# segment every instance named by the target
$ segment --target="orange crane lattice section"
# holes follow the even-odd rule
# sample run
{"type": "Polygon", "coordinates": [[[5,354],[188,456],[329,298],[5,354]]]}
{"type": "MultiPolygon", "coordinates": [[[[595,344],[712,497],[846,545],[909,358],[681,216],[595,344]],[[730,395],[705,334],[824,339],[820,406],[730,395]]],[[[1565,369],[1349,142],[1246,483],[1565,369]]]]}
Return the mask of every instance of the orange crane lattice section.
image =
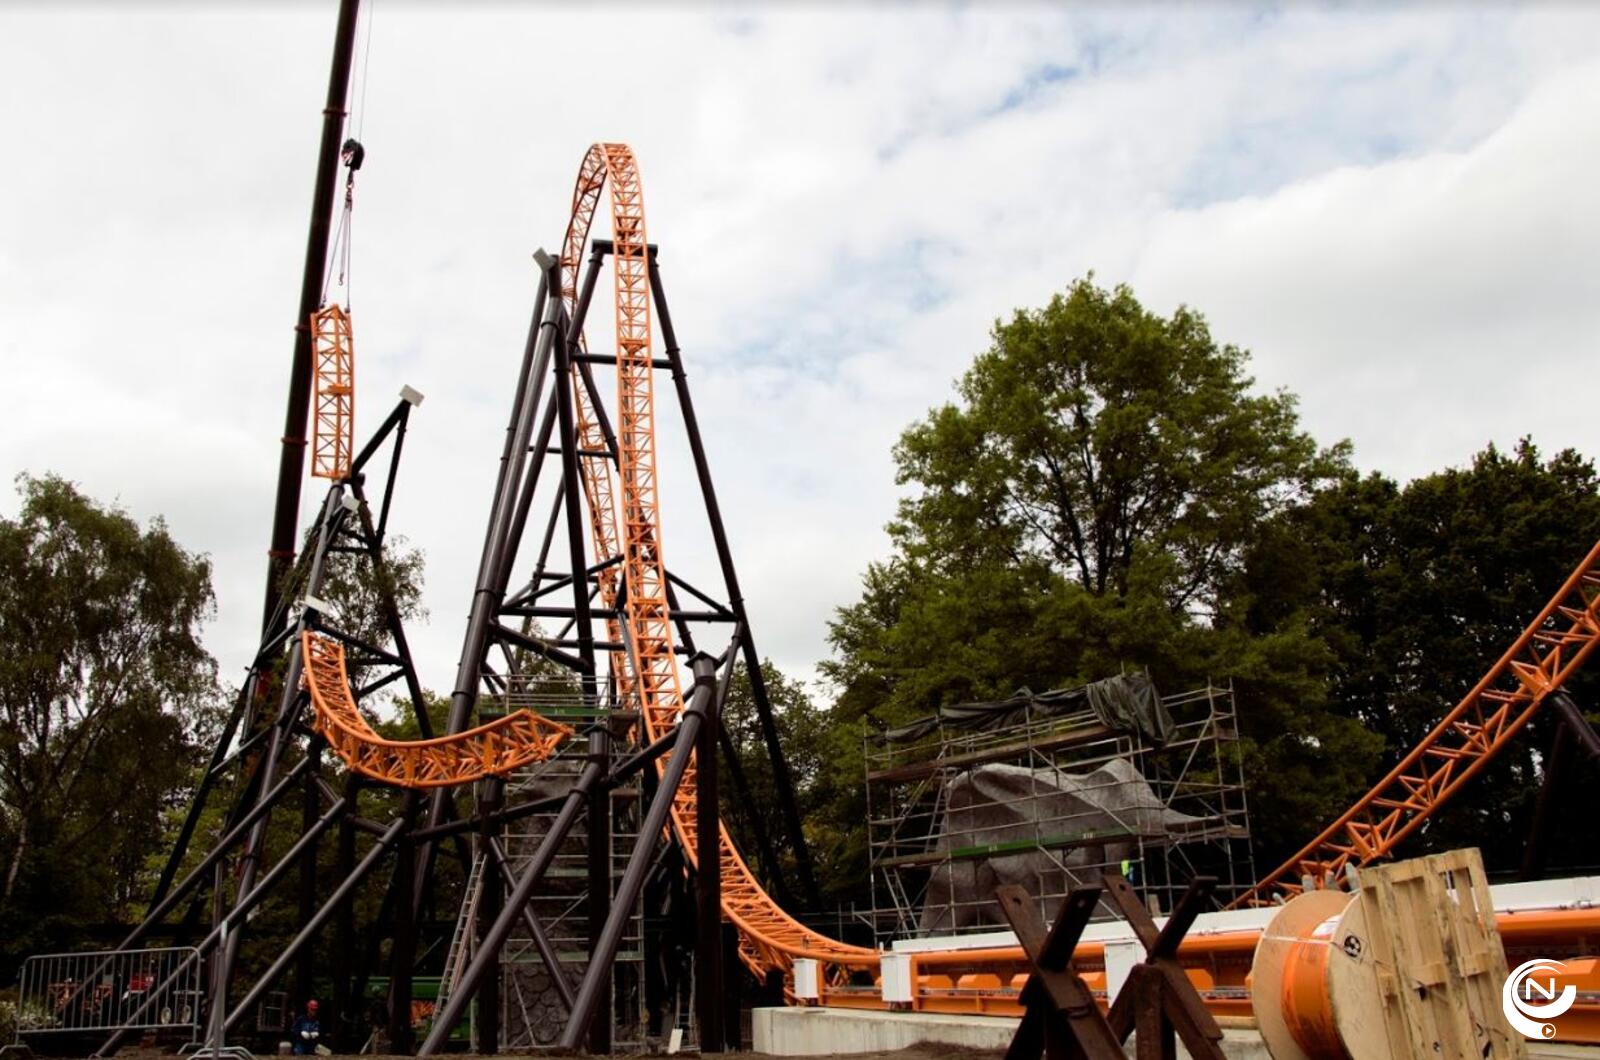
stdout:
{"type": "Polygon", "coordinates": [[[302,633],[305,684],[314,708],[314,727],[336,753],[354,770],[386,784],[415,789],[445,787],[468,783],[548,758],[574,730],[524,709],[460,733],[427,740],[397,741],[379,736],[362,717],[350,691],[343,643],[309,630],[302,633]]]}
{"type": "MultiPolygon", "coordinates": [[[[620,537],[626,622],[631,655],[616,676],[638,699],[648,738],[657,740],[676,727],[684,707],[667,598],[665,568],[660,549],[648,250],[641,184],[632,151],[624,144],[604,143],[591,146],[580,170],[562,258],[564,298],[575,298],[577,269],[601,192],[609,178],[613,227],[618,389],[617,432],[622,528],[602,524],[618,517],[611,498],[610,472],[603,460],[586,460],[583,465],[597,559],[613,557],[620,537]]],[[[870,967],[879,961],[875,950],[844,944],[804,927],[783,911],[762,888],[738,852],[725,826],[720,826],[722,912],[739,929],[741,958],[759,976],[772,969],[787,970],[796,956],[841,966],[870,967]]],[[[696,849],[697,784],[692,764],[673,799],[672,818],[684,852],[692,862],[696,849]]],[[[615,599],[616,585],[601,581],[601,594],[608,604],[615,599]]],[[[604,439],[584,437],[582,444],[592,453],[604,448],[604,439]]],[[[573,381],[580,403],[587,398],[576,374],[573,381]]]]}
{"type": "Polygon", "coordinates": [[[312,475],[337,481],[348,476],[354,449],[354,393],[353,338],[350,316],[336,303],[313,312],[310,323],[313,343],[314,403],[312,475]]]}
{"type": "Polygon", "coordinates": [[[1476,774],[1525,726],[1538,709],[1600,643],[1600,546],[1596,545],[1538,616],[1465,698],[1371,791],[1313,841],[1234,904],[1262,904],[1303,890],[1301,880],[1308,876],[1320,888],[1328,878],[1337,881],[1348,864],[1363,865],[1387,855],[1476,774]]]}

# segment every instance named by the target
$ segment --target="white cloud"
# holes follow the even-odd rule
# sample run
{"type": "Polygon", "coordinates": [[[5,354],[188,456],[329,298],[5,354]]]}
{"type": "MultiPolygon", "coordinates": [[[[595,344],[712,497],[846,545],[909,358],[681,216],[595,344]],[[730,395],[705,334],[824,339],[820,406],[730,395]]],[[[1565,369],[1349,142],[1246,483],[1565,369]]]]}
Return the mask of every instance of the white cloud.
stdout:
{"type": "MultiPolygon", "coordinates": [[[[428,393],[408,444],[395,525],[428,552],[431,626],[413,634],[430,685],[450,682],[534,284],[529,252],[559,239],[578,158],[592,139],[633,143],[714,470],[762,649],[801,674],[822,654],[830,609],[851,600],[895,501],[888,447],[906,423],[943,398],[998,316],[1042,300],[1090,267],[1164,310],[1183,300],[1207,313],[1219,338],[1252,348],[1260,382],[1300,392],[1307,422],[1323,438],[1352,437],[1362,465],[1411,476],[1522,433],[1600,453],[1589,416],[1566,395],[1583,376],[1595,328],[1594,207],[1597,19],[1582,8],[1356,11],[950,9],[783,7],[733,15],[658,9],[423,8],[377,2],[362,134],[370,153],[358,184],[354,285],[361,426],[375,426],[404,382],[428,393]]],[[[243,665],[257,620],[284,388],[332,19],[330,4],[250,9],[46,7],[0,10],[0,139],[9,165],[0,211],[0,343],[10,406],[0,425],[0,472],[56,470],[143,516],[165,512],[180,540],[214,555],[221,613],[209,641],[229,669],[243,665]]],[[[668,559],[691,579],[716,584],[681,442],[662,442],[668,559]]]]}

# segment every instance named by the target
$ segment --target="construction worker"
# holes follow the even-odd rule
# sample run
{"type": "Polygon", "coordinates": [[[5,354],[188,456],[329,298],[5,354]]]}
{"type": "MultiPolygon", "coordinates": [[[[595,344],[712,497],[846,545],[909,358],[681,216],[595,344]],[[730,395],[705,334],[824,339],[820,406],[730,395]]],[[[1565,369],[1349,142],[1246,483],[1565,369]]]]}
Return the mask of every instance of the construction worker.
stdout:
{"type": "Polygon", "coordinates": [[[293,1053],[297,1055],[310,1055],[316,1053],[320,1037],[320,1025],[318,1019],[318,1003],[315,998],[307,1001],[304,1014],[296,1019],[291,1029],[291,1040],[293,1053]]]}

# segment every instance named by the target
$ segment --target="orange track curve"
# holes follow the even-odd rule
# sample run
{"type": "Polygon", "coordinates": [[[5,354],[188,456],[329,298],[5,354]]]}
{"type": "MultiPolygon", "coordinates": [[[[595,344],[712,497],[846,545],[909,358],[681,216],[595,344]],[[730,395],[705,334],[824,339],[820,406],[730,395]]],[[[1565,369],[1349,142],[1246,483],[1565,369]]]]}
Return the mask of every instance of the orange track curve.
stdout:
{"type": "Polygon", "coordinates": [[[303,679],[314,708],[314,727],[336,754],[358,773],[389,784],[412,789],[454,786],[505,773],[524,765],[547,759],[573,729],[523,709],[467,731],[426,740],[396,741],[379,736],[360,714],[350,690],[343,643],[307,629],[302,634],[303,679]]]}
{"type": "Polygon", "coordinates": [[[1600,545],[1595,545],[1541,612],[1479,682],[1376,786],[1310,843],[1233,904],[1260,904],[1302,891],[1302,878],[1310,877],[1319,888],[1330,877],[1337,885],[1346,865],[1364,865],[1388,855],[1481,770],[1526,725],[1551,693],[1555,692],[1600,644],[1600,545]]]}
{"type": "MultiPolygon", "coordinates": [[[[641,183],[633,154],[626,144],[598,143],[590,147],[580,168],[561,260],[563,297],[570,312],[575,304],[578,269],[601,193],[609,182],[613,227],[613,258],[618,400],[616,426],[620,495],[613,489],[609,461],[591,456],[582,463],[597,562],[614,558],[620,545],[626,636],[612,641],[631,645],[630,657],[612,656],[619,695],[637,696],[647,736],[656,740],[675,728],[684,706],[666,591],[666,575],[660,547],[648,249],[641,183]],[[613,497],[622,509],[620,533],[613,497]]],[[[720,825],[722,912],[739,931],[741,958],[759,976],[774,968],[787,972],[794,957],[811,958],[834,966],[871,967],[879,962],[876,950],[844,944],[808,929],[792,918],[762,889],[724,827],[720,825]]],[[[697,784],[692,763],[674,798],[671,817],[686,856],[692,863],[696,849],[697,784]]],[[[605,449],[585,388],[575,370],[572,381],[578,406],[580,432],[587,422],[596,433],[579,441],[589,454],[605,449]]],[[[599,589],[604,605],[613,608],[618,594],[617,578],[602,575],[599,589]]]]}

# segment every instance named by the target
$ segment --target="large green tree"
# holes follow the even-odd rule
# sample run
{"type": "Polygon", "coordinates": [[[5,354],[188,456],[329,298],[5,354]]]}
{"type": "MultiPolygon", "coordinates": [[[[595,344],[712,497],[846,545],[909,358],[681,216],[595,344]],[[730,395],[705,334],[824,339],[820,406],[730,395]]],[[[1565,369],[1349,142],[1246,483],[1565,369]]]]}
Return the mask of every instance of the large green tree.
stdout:
{"type": "Polygon", "coordinates": [[[161,844],[164,811],[185,798],[216,703],[215,664],[200,643],[199,630],[213,609],[209,562],[180,548],[159,519],[143,527],[122,510],[94,503],[64,479],[20,477],[21,508],[15,519],[0,519],[0,748],[0,847],[6,862],[0,893],[0,932],[13,952],[69,941],[84,924],[124,919],[147,894],[149,881],[142,875],[150,849],[161,844]]]}
{"type": "MultiPolygon", "coordinates": [[[[1264,526],[1234,593],[1251,630],[1260,633],[1301,625],[1327,646],[1334,659],[1327,676],[1329,709],[1384,739],[1383,769],[1392,765],[1468,692],[1524,629],[1600,536],[1600,480],[1592,463],[1570,449],[1546,457],[1526,438],[1508,454],[1491,445],[1464,466],[1429,474],[1402,486],[1381,475],[1350,476],[1264,526]]],[[[1483,847],[1493,868],[1515,868],[1522,852],[1553,719],[1542,718],[1430,824],[1416,848],[1483,847]]],[[[1592,864],[1596,828],[1575,819],[1564,829],[1555,856],[1571,864],[1592,864]]],[[[1590,705],[1600,678],[1580,671],[1568,690],[1590,705]]],[[[1304,840],[1314,834],[1314,821],[1306,821],[1304,840]]]]}
{"type": "MultiPolygon", "coordinates": [[[[909,427],[895,449],[899,482],[908,490],[889,529],[893,555],[867,570],[862,599],[840,611],[830,630],[835,655],[823,668],[836,685],[835,724],[890,725],[954,701],[1005,697],[1022,686],[1039,690],[1097,679],[1131,666],[1145,669],[1167,691],[1230,679],[1238,692],[1247,759],[1270,808],[1257,816],[1271,850],[1302,837],[1306,820],[1334,813],[1366,782],[1382,742],[1353,721],[1326,709],[1326,676],[1336,657],[1302,620],[1252,631],[1232,597],[1262,527],[1349,475],[1347,445],[1320,448],[1299,426],[1292,395],[1256,391],[1244,350],[1215,341],[1201,315],[1184,307],[1165,317],[1145,309],[1126,286],[1106,290],[1087,277],[1036,310],[1024,310],[995,325],[992,343],[959,381],[958,398],[909,427]],[[1295,777],[1308,769],[1322,778],[1315,788],[1295,777]]],[[[864,806],[839,804],[840,815],[864,813],[864,806]]],[[[837,768],[860,770],[859,756],[837,768]]]]}

